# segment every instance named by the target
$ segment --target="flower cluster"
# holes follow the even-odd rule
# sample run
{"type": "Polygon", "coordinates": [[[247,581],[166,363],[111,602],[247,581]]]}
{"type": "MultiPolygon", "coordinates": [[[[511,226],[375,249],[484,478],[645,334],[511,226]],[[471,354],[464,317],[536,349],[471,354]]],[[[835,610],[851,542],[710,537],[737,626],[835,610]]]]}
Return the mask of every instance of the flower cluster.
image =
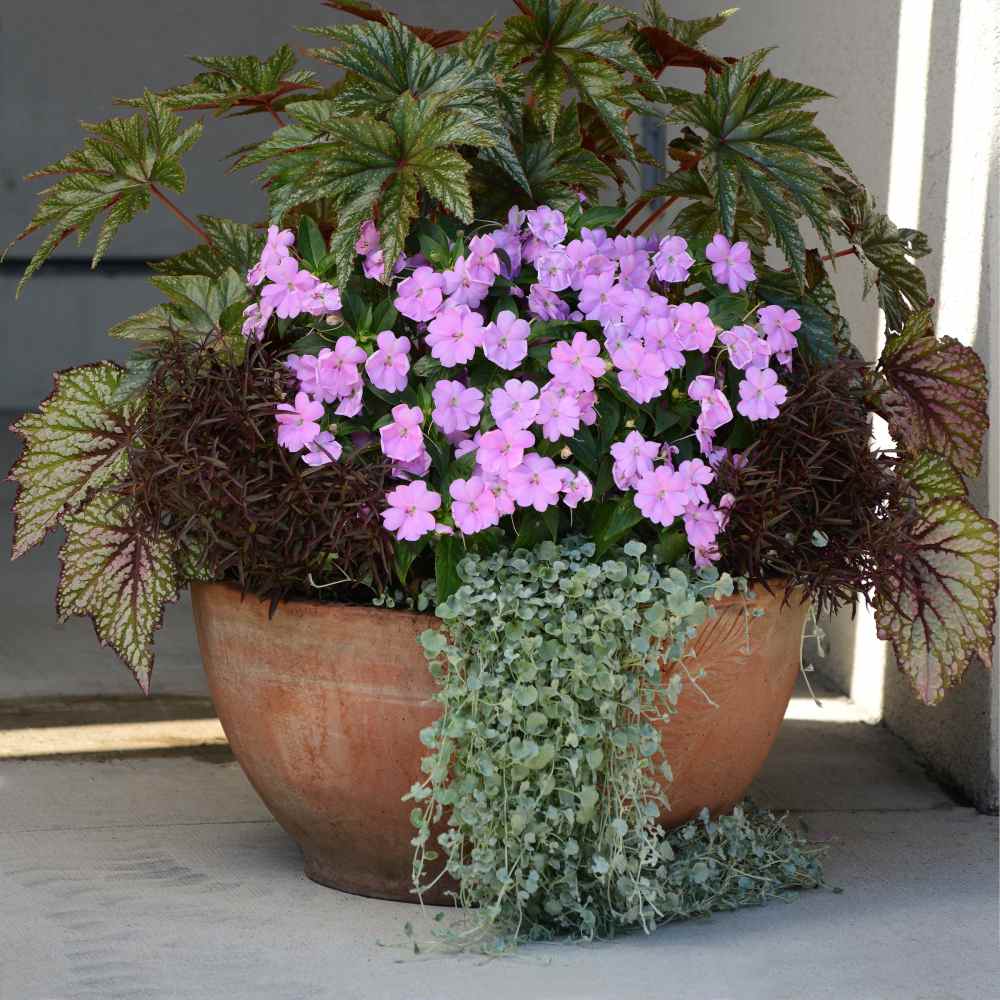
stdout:
{"type": "Polygon", "coordinates": [[[291,252],[295,235],[289,230],[280,230],[272,224],[269,228],[266,244],[259,260],[247,274],[247,283],[252,287],[263,285],[259,302],[252,303],[244,312],[243,336],[261,339],[272,315],[282,319],[294,319],[302,314],[316,317],[335,314],[341,309],[341,299],[338,290],[326,282],[321,281],[302,266],[291,252]]]}
{"type": "Polygon", "coordinates": [[[725,442],[741,417],[746,426],[776,417],[787,393],[774,366],[791,367],[800,317],[776,305],[751,306],[743,321],[721,330],[701,290],[714,283],[731,296],[744,292],[756,278],[748,246],[716,234],[699,262],[683,237],[641,238],[580,225],[574,233],[564,213],[544,206],[531,211],[512,210],[505,225],[466,238],[459,233],[427,256],[399,257],[386,284],[378,230],[373,222],[364,223],[356,246],[367,281],[392,303],[393,329],[338,328],[341,293],[303,269],[293,256],[294,234],[272,228],[261,259],[247,277],[252,286],[269,281],[247,313],[246,335],[262,336],[268,317],[323,316],[325,346],[314,353],[290,354],[286,361],[294,379],[294,400],[277,407],[278,442],[313,466],[339,460],[347,447],[378,447],[401,484],[387,494],[384,524],[401,541],[414,542],[433,533],[475,536],[521,510],[544,514],[557,506],[570,511],[619,490],[657,530],[680,526],[699,566],[719,558],[717,543],[732,497],[710,495],[719,461],[740,459],[725,442]],[[603,441],[604,453],[581,460],[582,443],[603,441]],[[616,414],[612,439],[602,422],[616,414]]]}

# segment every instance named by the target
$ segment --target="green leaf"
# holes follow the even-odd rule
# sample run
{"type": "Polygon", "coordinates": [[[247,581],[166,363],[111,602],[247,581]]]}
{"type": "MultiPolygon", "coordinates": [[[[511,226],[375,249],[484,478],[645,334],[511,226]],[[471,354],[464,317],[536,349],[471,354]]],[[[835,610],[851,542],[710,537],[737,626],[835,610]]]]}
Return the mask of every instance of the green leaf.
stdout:
{"type": "Polygon", "coordinates": [[[848,179],[831,175],[834,182],[835,200],[839,218],[835,228],[851,242],[864,267],[864,294],[868,295],[872,288],[877,288],[879,305],[885,314],[887,329],[900,332],[912,312],[928,308],[929,298],[925,275],[913,261],[930,252],[926,238],[920,231],[897,228],[884,213],[879,212],[874,199],[864,187],[848,179]]]}
{"type": "MultiPolygon", "coordinates": [[[[290,46],[283,45],[265,61],[255,56],[192,57],[193,61],[204,67],[206,71],[198,74],[193,81],[158,93],[157,97],[172,111],[213,110],[216,116],[243,115],[257,113],[277,113],[302,90],[316,88],[315,74],[310,71],[294,69],[298,60],[290,46]]],[[[133,99],[120,99],[115,103],[131,107],[141,107],[145,98],[133,99]]]]}
{"type": "Polygon", "coordinates": [[[984,364],[974,350],[949,337],[935,337],[928,309],[910,315],[901,333],[888,337],[879,365],[889,387],[878,399],[893,438],[910,452],[929,450],[943,455],[965,475],[976,476],[981,468],[983,444],[988,426],[988,382],[984,364]]]}
{"type": "Polygon", "coordinates": [[[394,546],[394,566],[399,583],[405,587],[410,569],[414,563],[425,550],[429,542],[429,536],[425,536],[416,542],[397,541],[394,546]]]}
{"type": "Polygon", "coordinates": [[[57,373],[53,391],[36,412],[25,415],[10,428],[24,439],[24,452],[10,471],[10,478],[19,485],[14,507],[15,523],[12,557],[16,558],[41,541],[53,527],[82,506],[92,493],[117,482],[128,471],[126,450],[133,436],[133,408],[116,405],[115,400],[123,370],[107,361],[57,373]]]}
{"type": "Polygon", "coordinates": [[[150,206],[151,191],[167,188],[182,192],[187,182],[180,160],[201,135],[202,125],[197,123],[182,131],[181,119],[158,98],[148,91],[141,101],[142,112],[131,117],[113,119],[97,124],[83,124],[88,135],[81,148],[29,176],[60,178],[42,193],[32,221],[8,247],[38,230],[49,231],[31,259],[18,286],[18,291],[68,236],[75,233],[81,243],[97,221],[103,217],[91,265],[97,266],[118,229],[150,206]]]}
{"type": "Polygon", "coordinates": [[[728,236],[739,236],[737,212],[742,197],[765,223],[801,286],[805,284],[805,247],[799,228],[799,217],[806,217],[827,247],[830,242],[830,197],[826,189],[826,164],[850,174],[850,168],[814,123],[815,113],[801,109],[815,100],[829,96],[821,90],[776,77],[759,69],[767,53],[764,49],[727,66],[721,73],[706,75],[705,92],[674,108],[667,119],[705,132],[702,164],[707,182],[714,193],[721,227],[728,236]]]}
{"type": "Polygon", "coordinates": [[[154,272],[171,276],[201,275],[212,278],[217,278],[230,268],[243,276],[258,261],[265,242],[265,235],[257,228],[222,218],[199,214],[198,221],[211,241],[162,261],[154,262],[149,265],[154,272]]]}
{"type": "Polygon", "coordinates": [[[892,557],[880,566],[874,603],[879,636],[891,641],[898,661],[920,697],[929,705],[940,700],[946,687],[960,680],[972,656],[977,653],[986,664],[990,659],[997,592],[1000,584],[997,524],[980,515],[965,498],[953,496],[921,502],[915,523],[908,527],[906,541],[895,545],[892,557]]]}
{"type": "Polygon", "coordinates": [[[110,645],[134,674],[142,690],[147,694],[153,662],[152,637],[162,621],[164,604],[177,600],[177,587],[173,542],[138,514],[125,498],[99,491],[81,510],[66,517],[67,538],[60,552],[61,570],[57,594],[57,609],[62,620],[72,615],[90,615],[101,643],[110,645]]]}
{"type": "Polygon", "coordinates": [[[595,557],[599,558],[637,526],[643,520],[643,515],[635,505],[633,497],[629,495],[596,506],[591,531],[591,536],[596,548],[595,557]]]}
{"type": "Polygon", "coordinates": [[[724,330],[728,330],[741,323],[750,309],[750,304],[746,297],[732,294],[724,294],[709,300],[708,305],[710,317],[717,326],[724,330]]]}
{"type": "Polygon", "coordinates": [[[465,555],[465,549],[460,537],[453,535],[442,535],[435,541],[435,573],[437,593],[437,599],[439,603],[449,598],[461,586],[461,580],[458,574],[458,565],[465,555]]]}
{"type": "Polygon", "coordinates": [[[296,247],[300,255],[306,263],[310,271],[314,273],[319,272],[321,263],[327,255],[326,243],[316,222],[309,215],[303,215],[299,223],[296,247]]]}

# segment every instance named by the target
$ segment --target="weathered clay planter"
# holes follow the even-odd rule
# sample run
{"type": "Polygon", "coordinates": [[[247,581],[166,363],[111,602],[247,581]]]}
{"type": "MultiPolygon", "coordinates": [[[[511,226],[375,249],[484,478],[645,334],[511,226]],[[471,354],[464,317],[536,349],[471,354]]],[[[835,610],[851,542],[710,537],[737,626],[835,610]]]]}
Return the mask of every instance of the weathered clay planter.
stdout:
{"type": "MultiPolygon", "coordinates": [[[[435,718],[434,687],[417,637],[429,624],[428,617],[406,612],[310,602],[284,603],[269,620],[267,603],[241,594],[234,585],[195,585],[194,609],[200,647],[214,702],[235,757],[274,816],[304,850],[306,874],[315,881],[354,893],[393,899],[411,899],[411,807],[400,799],[418,777],[424,749],[417,734],[435,718]]],[[[742,597],[718,602],[719,615],[703,624],[692,645],[707,676],[699,682],[717,707],[686,684],[678,713],[662,731],[675,779],[667,787],[672,810],[663,817],[668,826],[687,820],[705,806],[717,813],[737,804],[763,764],[778,731],[796,679],[806,606],[796,600],[782,608],[783,589],[772,594],[758,588],[755,604],[765,612],[760,618],[747,614],[742,597]]]]}

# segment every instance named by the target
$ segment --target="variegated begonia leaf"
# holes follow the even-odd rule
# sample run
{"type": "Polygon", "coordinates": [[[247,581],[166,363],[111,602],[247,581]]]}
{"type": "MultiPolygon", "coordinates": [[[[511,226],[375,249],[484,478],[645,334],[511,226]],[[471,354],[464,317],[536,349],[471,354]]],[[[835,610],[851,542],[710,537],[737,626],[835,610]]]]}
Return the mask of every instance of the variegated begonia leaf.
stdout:
{"type": "Polygon", "coordinates": [[[988,384],[984,364],[974,350],[949,337],[935,337],[928,310],[920,310],[908,319],[902,332],[889,338],[879,364],[889,388],[880,398],[892,437],[909,452],[930,450],[945,456],[965,475],[976,476],[980,470],[982,445],[988,425],[988,384]]]}
{"type": "Polygon", "coordinates": [[[126,449],[132,432],[130,408],[116,405],[115,396],[123,370],[113,363],[103,362],[56,373],[54,391],[40,406],[38,412],[24,415],[11,429],[25,440],[24,452],[10,471],[10,478],[19,484],[14,508],[15,526],[12,556],[17,558],[40,541],[64,516],[80,507],[92,492],[120,478],[126,470],[126,449]]]}
{"type": "Polygon", "coordinates": [[[162,621],[164,605],[177,599],[174,543],[138,514],[127,498],[101,491],[78,512],[66,518],[67,538],[60,553],[62,567],[57,594],[57,609],[62,620],[72,615],[90,615],[101,643],[110,645],[135,675],[142,690],[147,693],[153,663],[152,636],[162,621]]]}
{"type": "Polygon", "coordinates": [[[964,498],[967,494],[966,486],[960,474],[951,463],[941,455],[934,452],[924,451],[898,466],[898,475],[907,480],[918,496],[925,501],[956,496],[964,498]]]}
{"type": "MultiPolygon", "coordinates": [[[[963,496],[947,496],[935,499],[920,498],[917,518],[910,530],[910,536],[888,566],[883,566],[874,603],[879,637],[890,640],[898,661],[922,700],[929,704],[939,701],[945,688],[958,681],[975,653],[988,663],[992,646],[998,581],[998,529],[995,523],[979,514],[963,496]]],[[[939,464],[935,475],[946,488],[954,488],[941,478],[939,464]]],[[[923,472],[932,472],[929,464],[923,472]]]]}

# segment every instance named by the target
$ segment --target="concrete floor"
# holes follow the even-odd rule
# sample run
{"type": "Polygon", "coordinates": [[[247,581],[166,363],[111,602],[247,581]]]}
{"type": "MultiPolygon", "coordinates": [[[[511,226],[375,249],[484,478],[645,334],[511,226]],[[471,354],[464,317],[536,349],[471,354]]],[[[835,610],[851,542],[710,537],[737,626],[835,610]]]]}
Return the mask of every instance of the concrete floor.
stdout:
{"type": "MultiPolygon", "coordinates": [[[[57,624],[51,607],[56,552],[51,542],[0,574],[0,1000],[307,1000],[452,1000],[477,995],[497,1000],[674,1000],[800,1000],[976,1000],[999,995],[997,821],[957,804],[928,777],[902,744],[883,729],[862,724],[849,701],[832,696],[817,710],[805,696],[796,696],[776,747],[753,792],[758,801],[806,823],[813,838],[829,843],[829,890],[806,893],[798,899],[595,946],[535,945],[506,960],[484,961],[472,956],[410,955],[403,924],[425,927],[416,907],[361,899],[316,886],[303,878],[298,850],[270,818],[215,733],[186,603],[172,609],[160,639],[153,700],[140,700],[131,677],[94,641],[88,622],[57,624]]],[[[9,464],[13,443],[0,437],[0,464],[9,464]]]]}

